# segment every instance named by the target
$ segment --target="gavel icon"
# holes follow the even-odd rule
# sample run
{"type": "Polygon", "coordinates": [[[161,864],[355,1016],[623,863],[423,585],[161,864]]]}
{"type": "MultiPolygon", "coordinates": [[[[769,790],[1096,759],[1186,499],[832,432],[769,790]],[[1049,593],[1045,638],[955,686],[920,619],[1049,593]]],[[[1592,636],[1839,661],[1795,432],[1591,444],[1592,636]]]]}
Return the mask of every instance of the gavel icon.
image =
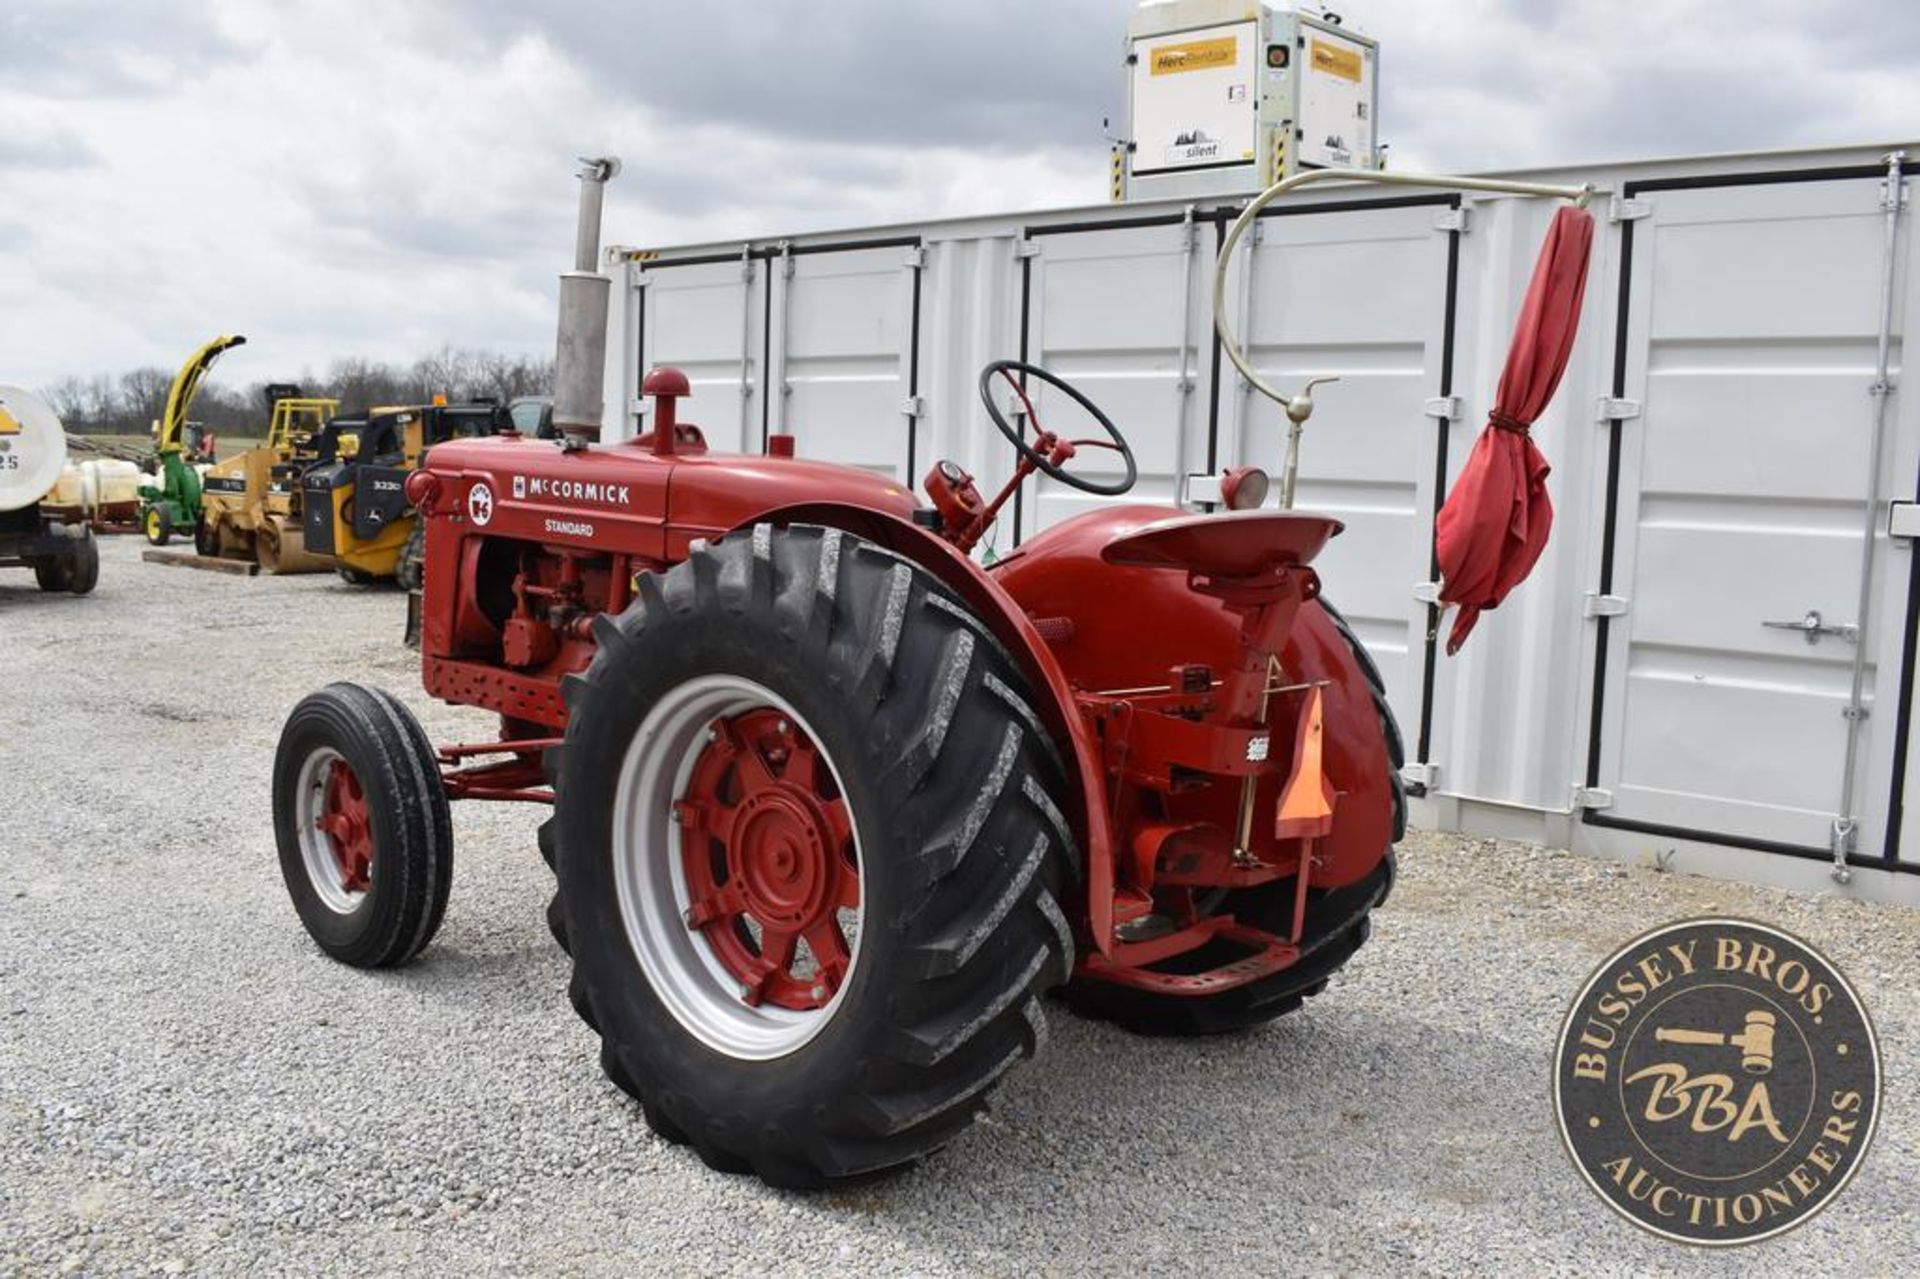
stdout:
{"type": "Polygon", "coordinates": [[[1776,1018],[1773,1012],[1761,1008],[1746,1013],[1744,1030],[1730,1035],[1719,1032],[1682,1029],[1656,1028],[1655,1039],[1661,1042],[1700,1045],[1729,1045],[1742,1049],[1741,1066],[1748,1074],[1763,1075],[1769,1073],[1773,1065],[1776,1018]]]}

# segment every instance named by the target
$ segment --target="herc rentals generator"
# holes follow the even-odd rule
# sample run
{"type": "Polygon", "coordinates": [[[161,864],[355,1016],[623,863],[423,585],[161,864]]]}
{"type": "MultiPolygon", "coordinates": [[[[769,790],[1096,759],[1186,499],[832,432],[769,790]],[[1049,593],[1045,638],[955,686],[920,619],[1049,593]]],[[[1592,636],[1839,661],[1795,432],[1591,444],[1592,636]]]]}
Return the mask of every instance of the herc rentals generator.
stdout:
{"type": "MultiPolygon", "coordinates": [[[[649,433],[600,445],[608,279],[596,273],[600,191],[615,164],[593,160],[584,171],[577,270],[563,276],[554,420],[564,439],[461,439],[439,444],[404,487],[427,527],[421,662],[429,693],[497,716],[497,738],[436,748],[400,701],[374,686],[337,682],[303,699],[283,727],[272,798],[281,868],[300,919],[325,952],[360,968],[404,964],[433,937],[449,897],[452,798],[550,802],[538,846],[559,880],[547,921],[571,959],[570,1000],[600,1042],[600,1063],[662,1136],[692,1145],[711,1166],[811,1187],[912,1162],[965,1130],[998,1080],[1045,1041],[1044,992],[1144,1033],[1188,1035],[1254,1026],[1295,1008],[1355,952],[1390,885],[1404,817],[1398,736],[1376,670],[1324,596],[1313,558],[1343,526],[1327,516],[1262,506],[1267,477],[1249,469],[1224,477],[1221,513],[1116,502],[1056,524],[988,567],[970,555],[1022,481],[1036,472],[1106,499],[1125,495],[1137,472],[1122,430],[1069,382],[1033,364],[996,360],[978,379],[987,414],[1019,454],[1013,479],[989,498],[950,460],[931,467],[923,500],[883,475],[794,457],[792,436],[774,434],[766,456],[717,454],[680,414],[689,379],[669,367],[648,374],[649,433]],[[1074,439],[1042,425],[1028,393],[1044,382],[1098,426],[1074,439]]],[[[1304,393],[1283,399],[1296,428],[1313,409],[1304,393]]]]}

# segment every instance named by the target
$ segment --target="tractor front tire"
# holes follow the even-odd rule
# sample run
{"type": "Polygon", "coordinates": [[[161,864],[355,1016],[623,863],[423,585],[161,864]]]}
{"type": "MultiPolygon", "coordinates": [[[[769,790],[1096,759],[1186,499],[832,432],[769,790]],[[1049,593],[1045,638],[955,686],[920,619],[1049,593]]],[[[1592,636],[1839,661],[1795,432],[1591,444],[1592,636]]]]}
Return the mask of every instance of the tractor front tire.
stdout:
{"type": "Polygon", "coordinates": [[[273,810],[280,866],[297,914],[320,948],[340,962],[360,968],[391,968],[408,962],[424,948],[442,922],[451,884],[452,841],[448,803],[433,749],[415,717],[390,693],[361,684],[339,681],[308,696],[297,705],[283,728],[273,770],[273,810]]]}
{"type": "Polygon", "coordinates": [[[377,584],[380,580],[379,576],[367,571],[343,564],[337,567],[337,574],[342,581],[350,585],[363,587],[377,584]]]}
{"type": "MultiPolygon", "coordinates": [[[[1376,870],[1356,884],[1328,891],[1309,887],[1300,958],[1288,968],[1249,984],[1204,996],[1175,996],[1143,991],[1083,976],[1065,991],[1066,1001],[1077,1011],[1147,1036],[1188,1037],[1243,1031],[1262,1025],[1299,1008],[1305,999],[1321,992],[1329,979],[1371,935],[1371,911],[1386,899],[1393,882],[1395,864],[1391,842],[1376,870]]],[[[1383,677],[1343,616],[1322,598],[1320,604],[1353,653],[1370,689],[1389,757],[1393,813],[1392,844],[1404,837],[1407,805],[1399,770],[1404,761],[1402,738],[1387,700],[1383,677]]],[[[1226,894],[1216,909],[1233,914],[1242,922],[1283,936],[1291,932],[1295,881],[1291,878],[1226,894]]]]}
{"type": "Polygon", "coordinates": [[[968,1127],[999,1078],[1044,1043],[1043,993],[1065,981],[1073,962],[1073,937],[1057,901],[1078,875],[1077,852],[1062,813],[1063,768],[1007,653],[953,595],[916,565],[837,529],[760,526],[702,545],[663,576],[642,575],[632,607],[596,623],[597,656],[565,689],[571,713],[564,741],[548,755],[557,806],[541,845],[555,855],[560,905],[553,922],[574,963],[569,995],[600,1041],[602,1066],[664,1139],[691,1145],[710,1166],[804,1189],[905,1165],[943,1146],[968,1127]]]}
{"type": "Polygon", "coordinates": [[[148,509],[143,522],[145,535],[149,543],[157,547],[164,547],[170,543],[173,531],[173,521],[170,509],[164,505],[156,504],[148,509]]]}
{"type": "Polygon", "coordinates": [[[209,516],[204,514],[194,530],[194,541],[196,552],[204,557],[217,558],[220,553],[220,540],[218,524],[209,516]]]}

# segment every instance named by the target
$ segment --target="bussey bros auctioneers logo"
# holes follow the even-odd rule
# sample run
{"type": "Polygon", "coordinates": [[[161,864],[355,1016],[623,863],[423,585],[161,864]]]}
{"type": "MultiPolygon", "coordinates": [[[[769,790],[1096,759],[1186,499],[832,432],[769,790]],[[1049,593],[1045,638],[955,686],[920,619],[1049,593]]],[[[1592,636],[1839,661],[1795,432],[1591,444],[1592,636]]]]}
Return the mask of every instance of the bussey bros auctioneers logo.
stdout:
{"type": "Polygon", "coordinates": [[[1613,1209],[1657,1235],[1692,1244],[1727,1245],[1758,1241],[1791,1229],[1827,1205],[1857,1171],[1876,1128],[1882,1069],[1874,1029],[1857,995],[1832,963],[1801,939],[1766,925],[1730,917],[1679,921],[1635,939],[1599,967],[1575,1000],[1562,1027],[1555,1063],[1554,1092],[1560,1130],[1577,1170],[1613,1209]]]}

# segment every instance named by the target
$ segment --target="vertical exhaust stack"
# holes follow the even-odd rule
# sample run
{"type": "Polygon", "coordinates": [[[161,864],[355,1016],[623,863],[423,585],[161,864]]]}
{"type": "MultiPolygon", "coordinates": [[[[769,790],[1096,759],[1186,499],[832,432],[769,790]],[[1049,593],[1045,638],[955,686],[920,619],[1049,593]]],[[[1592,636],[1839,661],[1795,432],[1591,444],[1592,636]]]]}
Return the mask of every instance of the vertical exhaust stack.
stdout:
{"type": "Polygon", "coordinates": [[[581,183],[574,270],[561,274],[553,399],[553,421],[571,452],[599,439],[604,409],[604,383],[610,279],[597,271],[604,185],[621,171],[618,157],[584,158],[578,176],[581,183]]]}

